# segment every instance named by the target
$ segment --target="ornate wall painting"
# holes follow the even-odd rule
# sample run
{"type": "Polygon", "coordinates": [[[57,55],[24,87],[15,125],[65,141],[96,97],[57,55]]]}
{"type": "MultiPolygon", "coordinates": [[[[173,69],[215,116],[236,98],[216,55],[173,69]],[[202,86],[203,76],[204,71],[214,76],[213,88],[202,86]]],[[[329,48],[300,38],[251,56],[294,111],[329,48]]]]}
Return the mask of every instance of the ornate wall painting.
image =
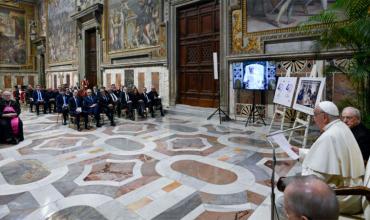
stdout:
{"type": "Polygon", "coordinates": [[[313,115],[313,111],[315,107],[321,100],[326,79],[322,77],[301,77],[299,80],[298,87],[296,91],[296,93],[293,105],[293,109],[306,113],[306,114],[313,115]]]}
{"type": "Polygon", "coordinates": [[[161,18],[160,8],[161,4],[161,0],[154,0],[150,1],[144,0],[108,0],[108,44],[110,52],[117,52],[131,50],[142,49],[159,45],[159,34],[161,18]]]}
{"type": "Polygon", "coordinates": [[[238,52],[242,51],[243,44],[242,27],[242,11],[240,10],[234,10],[232,13],[232,51],[234,52],[238,52]]]}
{"type": "Polygon", "coordinates": [[[26,27],[27,29],[25,13],[26,12],[18,10],[5,7],[0,7],[0,55],[0,66],[19,66],[27,64],[27,46],[26,27]]]}
{"type": "Polygon", "coordinates": [[[48,58],[49,64],[61,63],[68,62],[72,61],[76,59],[76,23],[71,19],[71,14],[75,12],[75,0],[50,0],[48,6],[48,40],[47,44],[48,48],[48,58]]]}
{"type": "Polygon", "coordinates": [[[97,3],[104,4],[104,1],[102,0],[76,0],[76,6],[80,8],[80,10],[83,10],[97,3]]]}
{"type": "Polygon", "coordinates": [[[39,0],[37,3],[37,18],[38,22],[37,23],[38,31],[40,36],[45,36],[46,38],[46,22],[47,24],[46,17],[46,4],[45,0],[39,0]]]}
{"type": "Polygon", "coordinates": [[[304,0],[300,1],[296,0],[271,0],[267,1],[263,0],[243,0],[244,14],[244,21],[246,21],[245,27],[245,31],[249,33],[266,31],[270,31],[283,28],[285,29],[295,27],[302,22],[307,21],[310,16],[318,14],[323,10],[326,9],[336,1],[332,0],[304,0]]]}

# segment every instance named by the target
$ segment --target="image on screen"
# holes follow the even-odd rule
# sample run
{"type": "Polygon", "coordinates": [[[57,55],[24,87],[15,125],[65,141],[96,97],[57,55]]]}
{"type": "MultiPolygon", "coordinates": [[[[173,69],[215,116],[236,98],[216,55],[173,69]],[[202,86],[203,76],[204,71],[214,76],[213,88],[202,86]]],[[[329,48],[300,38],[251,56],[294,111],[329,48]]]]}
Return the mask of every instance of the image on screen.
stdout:
{"type": "Polygon", "coordinates": [[[233,73],[233,81],[234,89],[258,90],[271,90],[275,89],[276,83],[276,67],[274,62],[266,61],[246,61],[241,63],[235,63],[232,65],[233,73]]]}

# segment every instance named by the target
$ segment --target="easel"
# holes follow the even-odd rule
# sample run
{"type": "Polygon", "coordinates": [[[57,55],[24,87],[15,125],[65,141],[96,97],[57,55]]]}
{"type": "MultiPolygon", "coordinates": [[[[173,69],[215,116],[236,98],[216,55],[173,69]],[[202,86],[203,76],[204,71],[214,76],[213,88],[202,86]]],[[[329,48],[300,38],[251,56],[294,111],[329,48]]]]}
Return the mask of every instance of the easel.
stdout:
{"type": "MultiPolygon", "coordinates": [[[[306,114],[302,112],[298,112],[295,119],[293,126],[293,128],[303,125],[305,126],[305,129],[303,139],[302,141],[298,139],[293,136],[295,131],[297,130],[292,130],[289,136],[288,142],[291,143],[292,140],[298,143],[302,144],[302,148],[306,148],[307,142],[308,133],[312,116],[308,114],[306,114]],[[306,117],[307,118],[303,119],[300,118],[301,114],[305,114],[302,116],[306,115],[306,117]]],[[[318,75],[317,68],[317,64],[314,64],[312,70],[310,74],[310,77],[317,77],[318,75]]]]}
{"type": "MultiPolygon", "coordinates": [[[[285,119],[287,108],[284,106],[277,104],[276,107],[274,114],[272,119],[267,133],[270,133],[272,128],[273,124],[279,115],[281,118],[280,130],[284,130],[284,125],[285,119]]],[[[291,73],[291,68],[290,66],[285,75],[285,77],[290,77],[291,73]]]]}

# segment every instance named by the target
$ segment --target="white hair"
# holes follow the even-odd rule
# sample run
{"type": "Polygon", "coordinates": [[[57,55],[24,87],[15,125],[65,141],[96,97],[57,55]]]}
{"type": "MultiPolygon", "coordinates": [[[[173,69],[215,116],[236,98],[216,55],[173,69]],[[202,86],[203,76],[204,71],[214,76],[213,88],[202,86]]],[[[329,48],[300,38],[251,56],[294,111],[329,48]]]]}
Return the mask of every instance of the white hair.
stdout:
{"type": "Polygon", "coordinates": [[[356,108],[350,106],[345,108],[342,110],[342,114],[344,111],[350,111],[354,117],[355,117],[360,120],[361,119],[361,115],[360,111],[356,108]]]}

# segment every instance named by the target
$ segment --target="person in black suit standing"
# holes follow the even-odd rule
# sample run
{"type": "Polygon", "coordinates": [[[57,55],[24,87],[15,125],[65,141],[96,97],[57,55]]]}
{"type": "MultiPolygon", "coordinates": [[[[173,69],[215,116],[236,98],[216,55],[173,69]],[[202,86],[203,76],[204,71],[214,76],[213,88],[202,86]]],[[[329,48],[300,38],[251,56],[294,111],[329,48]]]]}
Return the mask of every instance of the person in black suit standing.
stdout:
{"type": "Polygon", "coordinates": [[[29,104],[30,108],[30,112],[33,112],[33,106],[34,102],[33,97],[33,90],[32,85],[28,85],[28,87],[26,91],[26,103],[29,104]]]}
{"type": "Polygon", "coordinates": [[[70,115],[75,117],[76,119],[77,130],[80,131],[81,131],[80,124],[80,118],[81,116],[84,117],[85,127],[85,129],[88,129],[88,115],[83,112],[82,109],[82,102],[78,96],[78,90],[74,90],[73,93],[73,98],[72,96],[69,100],[69,111],[70,115]]]}
{"type": "Polygon", "coordinates": [[[84,112],[88,114],[89,115],[94,115],[94,116],[96,123],[96,127],[101,127],[100,120],[100,114],[98,102],[98,97],[93,95],[93,93],[91,89],[88,89],[87,92],[87,96],[85,97],[84,98],[83,102],[84,112]]]}
{"type": "Polygon", "coordinates": [[[38,85],[37,84],[36,89],[33,93],[33,101],[36,106],[36,111],[38,116],[39,114],[39,106],[42,105],[44,106],[44,114],[48,113],[46,111],[48,107],[48,105],[44,91],[42,91],[40,85],[38,85]]]}
{"type": "Polygon", "coordinates": [[[69,98],[71,97],[68,97],[63,89],[61,89],[59,94],[56,98],[56,102],[57,110],[58,113],[62,113],[63,117],[63,125],[64,125],[68,124],[66,123],[68,115],[69,109],[68,104],[69,106],[69,98]]]}
{"type": "Polygon", "coordinates": [[[100,89],[99,105],[99,109],[106,114],[109,119],[111,123],[111,126],[115,126],[114,117],[114,104],[112,99],[107,95],[105,90],[104,89],[100,89]]]}
{"type": "Polygon", "coordinates": [[[17,105],[20,105],[20,97],[21,99],[20,90],[20,85],[18,85],[14,86],[15,89],[14,93],[14,97],[15,101],[19,104],[17,105]]]}
{"type": "Polygon", "coordinates": [[[150,92],[148,94],[149,99],[152,100],[153,104],[154,107],[159,108],[162,118],[164,116],[163,107],[162,108],[161,98],[156,90],[156,88],[154,87],[152,87],[150,92]]]}
{"type": "Polygon", "coordinates": [[[125,86],[123,86],[122,91],[120,95],[121,105],[122,109],[125,109],[126,113],[130,119],[134,120],[133,107],[132,96],[133,95],[129,93],[127,87],[125,86]]]}

